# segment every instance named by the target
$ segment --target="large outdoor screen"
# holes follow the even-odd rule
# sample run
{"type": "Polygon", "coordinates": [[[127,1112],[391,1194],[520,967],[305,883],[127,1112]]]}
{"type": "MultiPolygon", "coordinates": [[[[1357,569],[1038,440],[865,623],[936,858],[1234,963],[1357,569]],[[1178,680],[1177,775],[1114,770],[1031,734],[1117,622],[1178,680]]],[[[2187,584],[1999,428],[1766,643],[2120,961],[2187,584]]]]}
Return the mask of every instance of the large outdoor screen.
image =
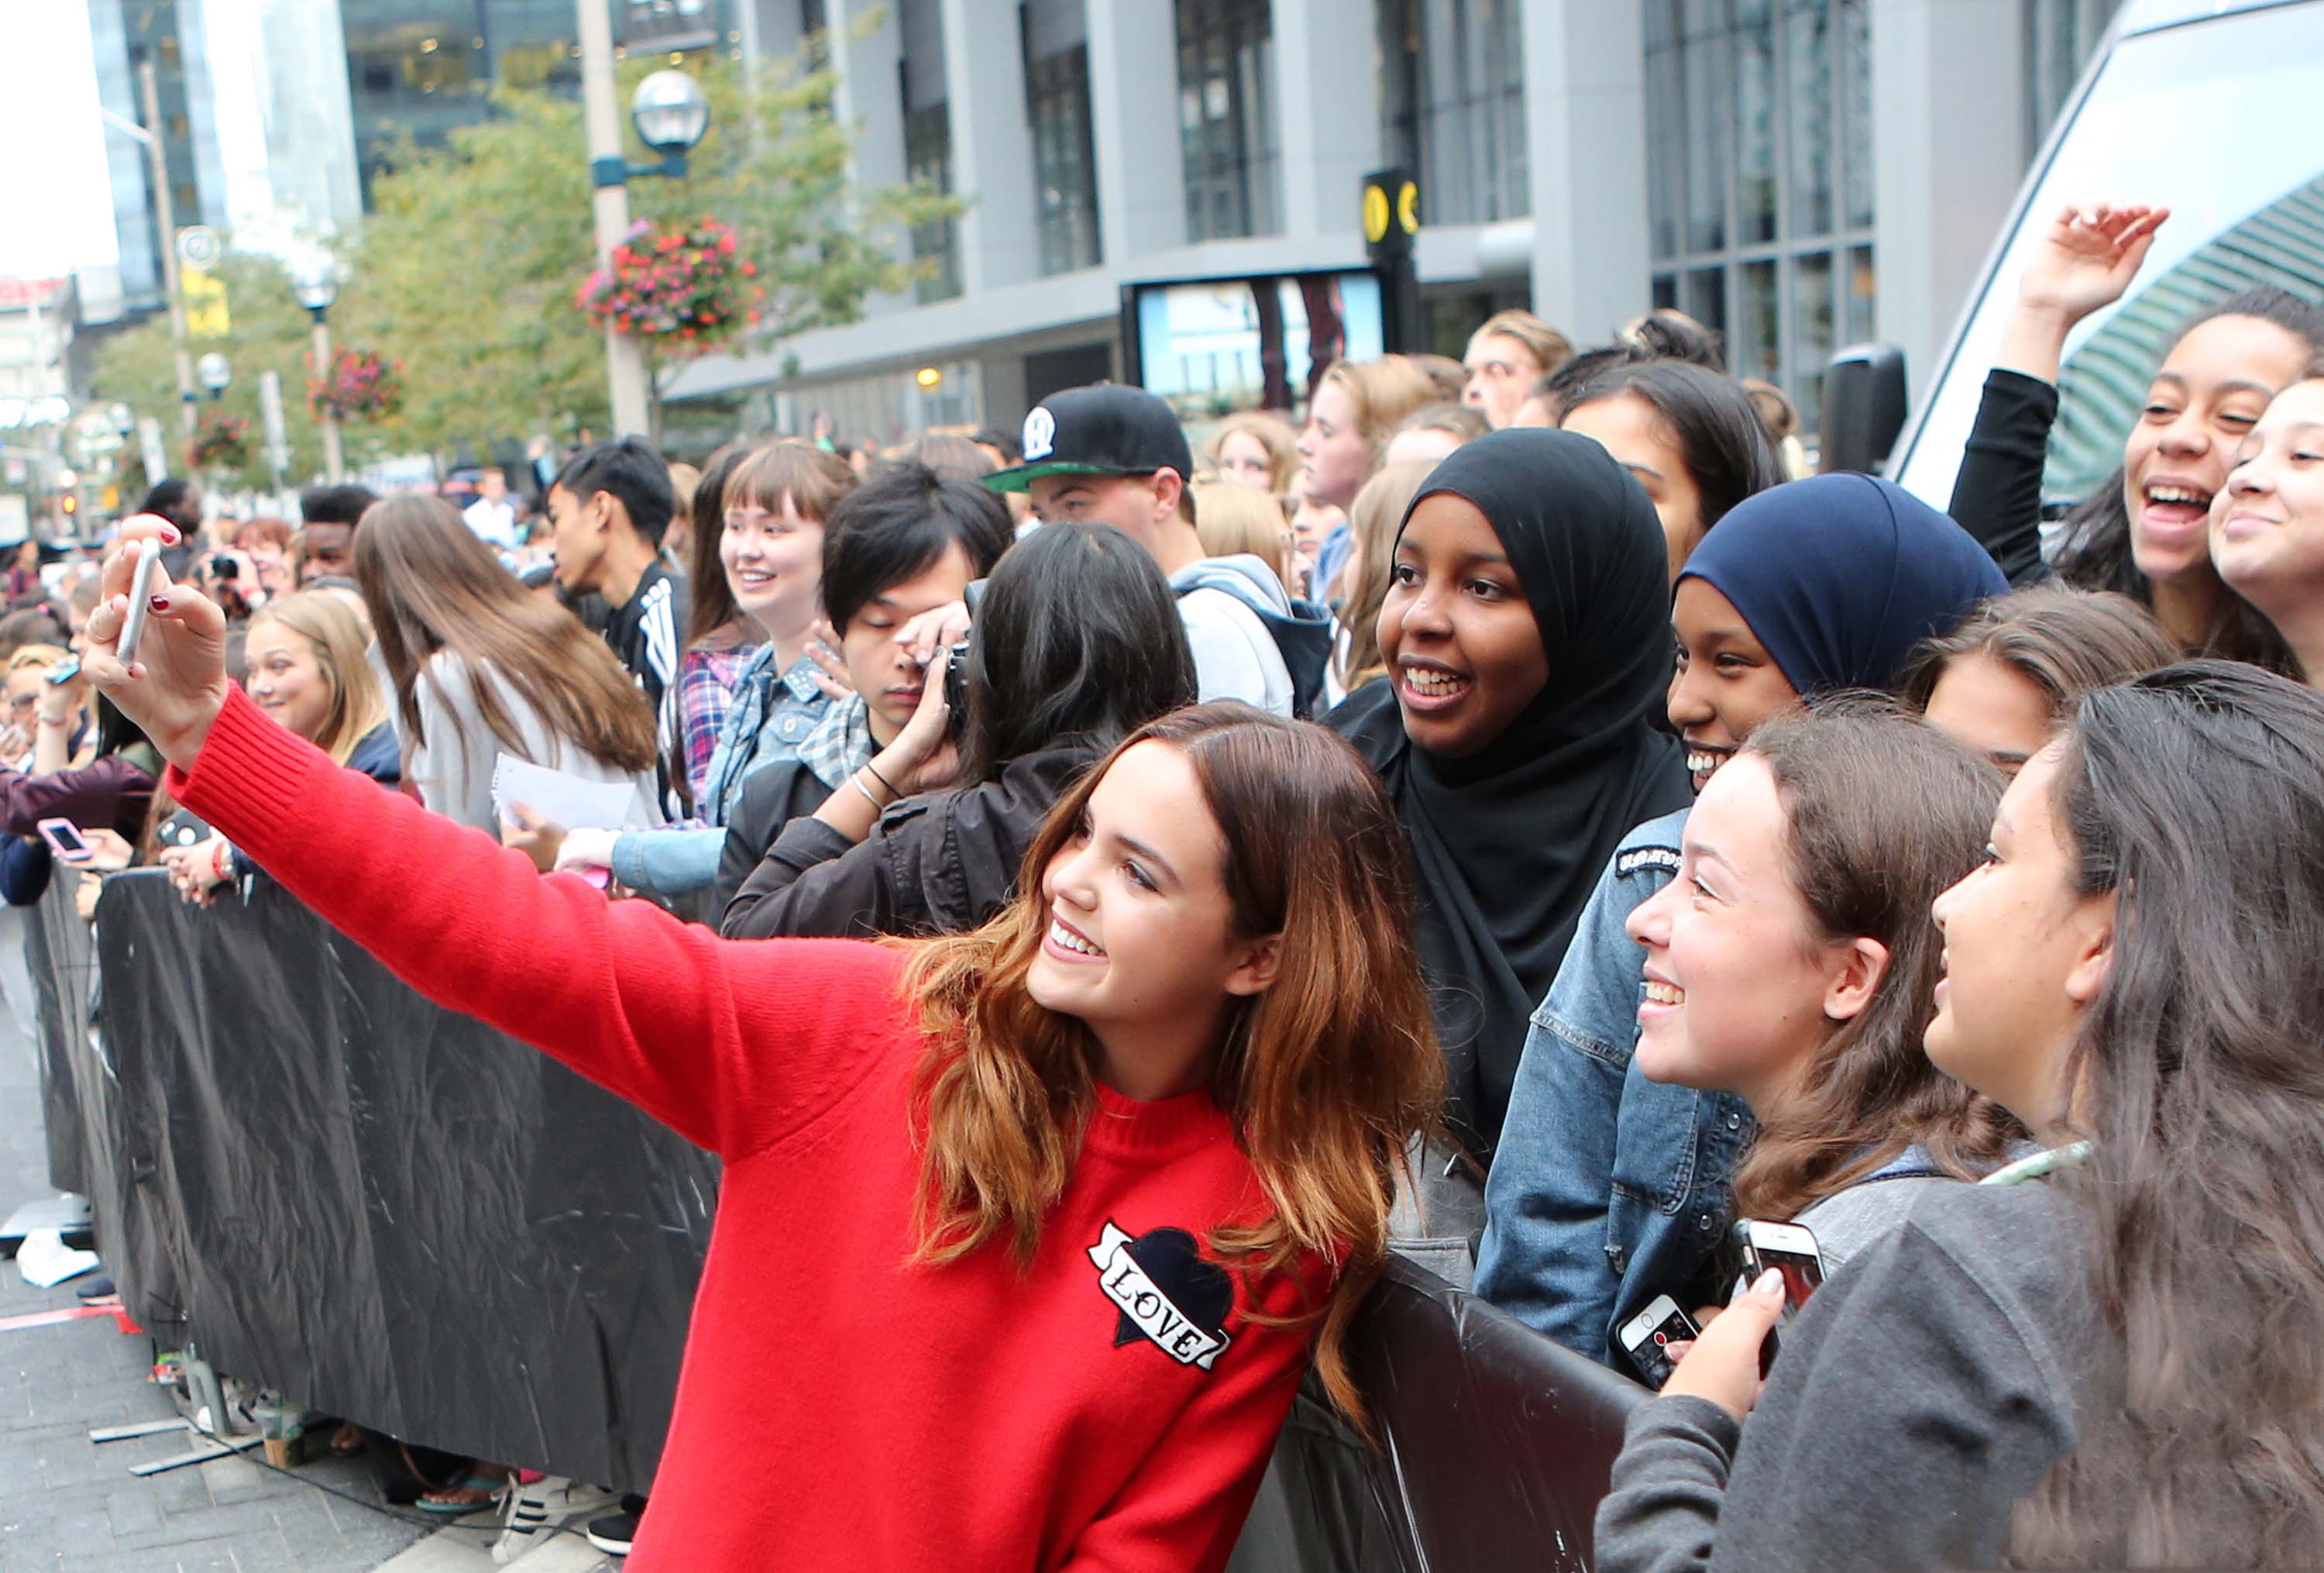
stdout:
{"type": "Polygon", "coordinates": [[[1305,405],[1321,373],[1336,359],[1372,360],[1386,352],[1381,293],[1378,278],[1368,270],[1157,282],[1127,286],[1123,296],[1127,378],[1164,397],[1187,421],[1250,409],[1289,410],[1305,405]]]}

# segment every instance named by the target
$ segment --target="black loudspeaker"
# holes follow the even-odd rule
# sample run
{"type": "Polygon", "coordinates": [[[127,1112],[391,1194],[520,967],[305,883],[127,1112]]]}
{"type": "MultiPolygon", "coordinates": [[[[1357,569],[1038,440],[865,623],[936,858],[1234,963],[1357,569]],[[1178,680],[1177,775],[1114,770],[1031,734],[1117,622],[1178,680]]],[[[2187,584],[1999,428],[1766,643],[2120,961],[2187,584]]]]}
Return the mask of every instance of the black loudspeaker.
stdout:
{"type": "Polygon", "coordinates": [[[1867,344],[1844,348],[1831,357],[1823,384],[1820,418],[1819,473],[1879,473],[1904,424],[1907,398],[1904,360],[1901,348],[1888,344],[1867,344]]]}

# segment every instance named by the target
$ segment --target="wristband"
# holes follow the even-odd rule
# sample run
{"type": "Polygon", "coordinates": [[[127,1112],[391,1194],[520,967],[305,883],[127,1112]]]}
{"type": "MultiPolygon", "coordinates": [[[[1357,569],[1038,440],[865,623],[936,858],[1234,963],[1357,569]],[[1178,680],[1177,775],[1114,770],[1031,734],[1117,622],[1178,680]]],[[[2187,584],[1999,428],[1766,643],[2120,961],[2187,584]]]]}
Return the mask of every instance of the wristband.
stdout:
{"type": "Polygon", "coordinates": [[[38,726],[61,728],[69,726],[72,723],[70,716],[52,719],[44,716],[38,717],[38,726]]]}
{"type": "Polygon", "coordinates": [[[859,773],[851,775],[848,779],[849,782],[875,810],[875,815],[883,814],[885,807],[862,784],[859,773]]]}
{"type": "Polygon", "coordinates": [[[892,800],[900,800],[904,795],[878,771],[875,764],[868,761],[862,769],[870,772],[884,789],[890,792],[892,800]]]}

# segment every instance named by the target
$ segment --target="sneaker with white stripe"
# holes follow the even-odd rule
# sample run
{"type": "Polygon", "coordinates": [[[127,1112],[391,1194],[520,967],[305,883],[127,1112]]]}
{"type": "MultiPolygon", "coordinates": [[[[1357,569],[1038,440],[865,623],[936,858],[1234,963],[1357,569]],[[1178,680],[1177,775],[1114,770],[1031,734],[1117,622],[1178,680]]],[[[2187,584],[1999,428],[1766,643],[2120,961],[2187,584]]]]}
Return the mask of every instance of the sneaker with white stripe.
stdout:
{"type": "Polygon", "coordinates": [[[503,1527],[490,1550],[495,1566],[505,1566],[553,1539],[558,1527],[568,1520],[599,1511],[618,1500],[613,1493],[603,1488],[575,1482],[562,1476],[546,1476],[530,1484],[512,1483],[505,1498],[503,1527]]]}

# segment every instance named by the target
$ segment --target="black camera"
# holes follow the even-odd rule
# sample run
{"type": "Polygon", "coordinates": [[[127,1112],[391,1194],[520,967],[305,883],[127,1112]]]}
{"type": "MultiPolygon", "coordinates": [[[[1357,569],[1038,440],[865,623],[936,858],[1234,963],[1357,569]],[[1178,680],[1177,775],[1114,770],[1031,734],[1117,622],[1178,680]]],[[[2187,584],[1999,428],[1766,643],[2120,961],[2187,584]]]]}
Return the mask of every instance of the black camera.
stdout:
{"type": "Polygon", "coordinates": [[[237,580],[239,577],[239,563],[231,554],[215,554],[209,560],[208,567],[210,575],[215,578],[226,580],[237,580]]]}
{"type": "Polygon", "coordinates": [[[971,644],[969,640],[964,639],[951,647],[945,677],[945,698],[947,708],[947,735],[956,746],[964,740],[967,723],[969,699],[967,669],[971,644]]]}

